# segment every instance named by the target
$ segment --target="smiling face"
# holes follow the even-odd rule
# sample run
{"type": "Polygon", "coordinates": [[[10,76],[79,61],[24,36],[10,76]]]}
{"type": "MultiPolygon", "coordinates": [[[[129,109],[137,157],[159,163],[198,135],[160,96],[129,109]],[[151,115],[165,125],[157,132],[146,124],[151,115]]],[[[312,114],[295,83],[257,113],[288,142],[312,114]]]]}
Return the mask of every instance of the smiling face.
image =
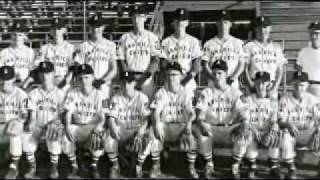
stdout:
{"type": "Polygon", "coordinates": [[[92,86],[94,79],[94,78],[93,74],[81,74],[83,75],[79,75],[79,77],[82,87],[85,87],[92,86]]]}

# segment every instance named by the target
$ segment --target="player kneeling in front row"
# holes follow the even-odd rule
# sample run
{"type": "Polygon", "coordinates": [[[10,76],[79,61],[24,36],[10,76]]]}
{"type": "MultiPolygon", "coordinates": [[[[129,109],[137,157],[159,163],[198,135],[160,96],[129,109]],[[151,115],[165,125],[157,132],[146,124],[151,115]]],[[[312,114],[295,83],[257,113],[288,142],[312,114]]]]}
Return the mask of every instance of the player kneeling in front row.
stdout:
{"type": "Polygon", "coordinates": [[[151,149],[153,149],[149,131],[148,120],[150,114],[148,97],[143,93],[135,89],[137,81],[135,72],[123,72],[121,75],[121,90],[111,98],[108,116],[109,115],[107,136],[105,150],[109,159],[112,163],[110,174],[110,178],[117,178],[119,174],[118,152],[121,150],[125,150],[137,156],[136,177],[142,177],[142,165],[147,155],[149,155],[151,149]]]}
{"type": "MultiPolygon", "coordinates": [[[[157,146],[158,148],[155,154],[152,154],[153,165],[150,173],[150,177],[154,178],[160,175],[160,163],[159,159],[160,153],[163,150],[164,146],[169,147],[173,147],[179,145],[180,134],[187,135],[187,140],[191,135],[191,129],[192,123],[195,118],[195,114],[193,109],[192,102],[194,96],[192,91],[187,89],[180,83],[183,77],[183,72],[181,66],[176,62],[172,63],[168,63],[166,67],[166,79],[164,87],[158,90],[153,101],[150,106],[153,110],[153,118],[154,136],[158,144],[157,146]]],[[[187,142],[181,150],[186,150],[192,152],[195,148],[195,139],[185,142],[187,142]]],[[[194,163],[195,159],[192,157],[189,158],[189,152],[188,155],[188,160],[194,163]]]]}
{"type": "MultiPolygon", "coordinates": [[[[319,114],[319,110],[317,106],[319,102],[316,97],[306,91],[309,85],[308,80],[308,74],[304,72],[299,72],[295,72],[293,79],[293,92],[286,94],[282,96],[279,102],[279,123],[282,130],[282,135],[280,141],[282,141],[280,148],[282,149],[281,157],[285,164],[288,169],[288,178],[292,179],[296,179],[296,171],[294,159],[296,155],[296,145],[300,146],[304,146],[309,145],[309,147],[312,151],[319,152],[320,141],[319,114]]],[[[315,154],[318,156],[320,154],[315,154]]]]}
{"type": "Polygon", "coordinates": [[[30,119],[26,122],[25,127],[25,132],[23,144],[23,150],[26,154],[26,157],[29,165],[29,169],[24,176],[27,179],[35,177],[36,169],[36,161],[34,153],[36,152],[38,144],[43,140],[45,140],[48,150],[50,154],[50,159],[51,167],[49,175],[50,178],[58,178],[59,176],[57,167],[58,165],[58,161],[61,150],[62,140],[64,128],[60,117],[61,109],[64,99],[65,93],[56,86],[54,82],[54,65],[48,61],[44,61],[39,63],[38,70],[40,77],[41,82],[42,86],[32,90],[29,94],[31,114],[30,119]]]}
{"type": "Polygon", "coordinates": [[[68,157],[72,167],[71,173],[68,176],[68,178],[74,178],[78,176],[78,167],[76,157],[76,149],[80,148],[80,146],[89,151],[91,155],[90,170],[92,178],[99,178],[97,164],[99,157],[103,155],[103,148],[105,133],[105,117],[103,112],[103,108],[106,108],[103,97],[102,92],[93,87],[94,76],[92,67],[87,64],[78,65],[77,73],[81,83],[80,87],[72,89],[67,93],[64,108],[66,111],[66,121],[65,126],[66,134],[64,141],[63,151],[68,157]]]}
{"type": "Polygon", "coordinates": [[[256,159],[258,156],[258,147],[260,143],[265,143],[265,145],[269,146],[268,153],[270,157],[274,157],[274,152],[278,153],[276,149],[272,148],[272,146],[277,146],[279,142],[279,127],[277,123],[277,100],[270,98],[267,89],[270,84],[270,77],[269,73],[265,72],[256,72],[254,80],[254,86],[256,91],[257,92],[247,97],[243,98],[245,115],[241,120],[240,125],[233,130],[231,134],[231,138],[233,145],[233,155],[232,174],[235,179],[240,179],[239,167],[244,156],[248,161],[249,166],[248,179],[255,179],[256,159]],[[271,128],[273,130],[270,132],[271,128]]]}
{"type": "Polygon", "coordinates": [[[233,87],[227,84],[227,75],[228,67],[225,61],[221,60],[216,60],[211,67],[212,73],[211,77],[213,81],[213,86],[204,89],[200,94],[197,100],[196,107],[196,121],[194,131],[197,140],[198,146],[197,152],[202,155],[206,163],[205,170],[205,178],[211,178],[213,174],[214,170],[214,166],[212,158],[213,148],[213,144],[220,144],[225,145],[229,143],[228,138],[230,136],[230,132],[233,127],[233,122],[240,114],[243,104],[240,98],[241,93],[239,89],[233,87]]]}
{"type": "MultiPolygon", "coordinates": [[[[18,175],[18,166],[20,158],[22,154],[23,125],[26,119],[28,112],[28,97],[26,93],[22,90],[14,85],[16,80],[15,76],[15,72],[12,66],[2,66],[0,69],[0,134],[1,132],[0,140],[1,146],[6,145],[9,141],[9,148],[10,160],[9,169],[4,178],[7,179],[15,179],[18,175]]],[[[1,156],[3,157],[3,153],[1,156]]]]}

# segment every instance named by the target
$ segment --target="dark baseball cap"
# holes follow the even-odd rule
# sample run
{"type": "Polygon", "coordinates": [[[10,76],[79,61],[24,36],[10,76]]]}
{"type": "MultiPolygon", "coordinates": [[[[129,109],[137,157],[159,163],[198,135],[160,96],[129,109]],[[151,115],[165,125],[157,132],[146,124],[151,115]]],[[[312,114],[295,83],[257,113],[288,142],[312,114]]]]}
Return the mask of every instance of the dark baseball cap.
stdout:
{"type": "Polygon", "coordinates": [[[93,74],[94,74],[93,68],[88,64],[82,64],[78,66],[77,69],[77,75],[93,74]]]}
{"type": "Polygon", "coordinates": [[[260,71],[255,73],[254,81],[256,81],[260,80],[266,82],[266,81],[270,81],[270,74],[268,72],[260,71]]]}
{"type": "Polygon", "coordinates": [[[307,82],[309,81],[309,77],[307,73],[306,72],[298,71],[296,72],[294,72],[292,80],[292,82],[307,82]]]}
{"type": "Polygon", "coordinates": [[[320,30],[320,22],[316,21],[313,22],[312,21],[308,27],[309,30],[316,30],[316,31],[320,30]]]}
{"type": "Polygon", "coordinates": [[[101,14],[98,13],[89,18],[88,23],[91,27],[99,27],[105,25],[104,19],[103,19],[101,14]]]}
{"type": "Polygon", "coordinates": [[[143,6],[135,6],[130,10],[129,15],[131,17],[135,15],[142,14],[146,14],[147,11],[146,10],[143,6]]]}
{"type": "Polygon", "coordinates": [[[219,21],[228,20],[228,21],[232,21],[232,19],[231,14],[227,11],[224,10],[220,12],[218,18],[219,21]]]}
{"type": "Polygon", "coordinates": [[[182,68],[178,62],[168,62],[168,63],[165,68],[165,71],[174,70],[181,72],[180,73],[184,72],[182,70],[182,68]]]}
{"type": "Polygon", "coordinates": [[[38,71],[42,73],[49,73],[54,71],[54,66],[52,62],[48,61],[43,61],[39,63],[38,67],[38,71]]]}
{"type": "Polygon", "coordinates": [[[120,79],[123,81],[127,82],[131,82],[136,80],[144,73],[140,72],[127,71],[123,72],[120,74],[120,79]]]}
{"type": "Polygon", "coordinates": [[[189,18],[189,11],[187,9],[183,8],[177,8],[173,15],[173,20],[184,21],[184,20],[188,20],[189,18]]]}
{"type": "Polygon", "coordinates": [[[65,19],[59,18],[57,17],[52,19],[52,23],[50,24],[52,24],[52,28],[56,29],[60,29],[66,26],[67,23],[66,23],[65,19]]]}
{"type": "Polygon", "coordinates": [[[15,72],[13,66],[1,66],[0,69],[0,79],[4,81],[13,79],[15,76],[15,72]]]}
{"type": "Polygon", "coordinates": [[[265,27],[270,26],[272,25],[271,21],[268,17],[264,16],[260,16],[256,18],[253,24],[255,27],[265,27]]]}
{"type": "Polygon", "coordinates": [[[216,60],[211,67],[212,70],[215,69],[226,71],[228,70],[228,68],[227,63],[223,60],[216,60]]]}

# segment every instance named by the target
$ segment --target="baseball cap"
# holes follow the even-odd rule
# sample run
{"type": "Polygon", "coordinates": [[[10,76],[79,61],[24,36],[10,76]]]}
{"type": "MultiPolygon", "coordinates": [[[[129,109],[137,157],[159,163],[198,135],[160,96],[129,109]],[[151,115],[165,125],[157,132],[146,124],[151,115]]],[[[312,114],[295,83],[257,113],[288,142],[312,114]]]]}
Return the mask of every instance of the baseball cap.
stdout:
{"type": "Polygon", "coordinates": [[[177,8],[173,15],[173,20],[184,21],[184,20],[188,20],[189,18],[189,11],[187,9],[183,8],[177,8]]]}
{"type": "Polygon", "coordinates": [[[52,28],[56,29],[60,29],[64,27],[65,27],[66,23],[67,24],[65,20],[61,18],[55,17],[57,18],[53,18],[52,21],[52,28]]]}
{"type": "Polygon", "coordinates": [[[270,81],[270,74],[268,72],[260,71],[255,73],[254,81],[261,80],[265,82],[268,81],[270,81]]]}
{"type": "Polygon", "coordinates": [[[15,77],[15,72],[13,67],[11,66],[4,66],[0,67],[0,79],[5,81],[8,80],[9,80],[15,77]]]}
{"type": "Polygon", "coordinates": [[[254,24],[255,27],[264,27],[271,26],[271,22],[269,18],[265,16],[260,16],[256,18],[253,24],[254,24]]]}
{"type": "Polygon", "coordinates": [[[24,33],[28,32],[29,29],[26,27],[25,23],[19,22],[17,22],[13,24],[10,28],[10,32],[17,33],[24,33]]]}
{"type": "Polygon", "coordinates": [[[93,73],[93,68],[88,64],[82,64],[78,66],[77,71],[77,75],[78,75],[93,74],[94,72],[93,73]]]}
{"type": "Polygon", "coordinates": [[[172,70],[176,70],[180,72],[181,73],[182,73],[182,69],[179,63],[175,62],[170,62],[166,65],[165,70],[165,71],[172,70]]]}
{"type": "Polygon", "coordinates": [[[212,71],[214,69],[224,70],[222,71],[227,71],[228,69],[227,63],[223,60],[216,60],[211,67],[212,71]]]}
{"type": "Polygon", "coordinates": [[[309,30],[311,30],[311,29],[316,31],[320,31],[320,22],[316,21],[313,22],[312,21],[308,27],[309,30]]]}
{"type": "Polygon", "coordinates": [[[137,76],[144,74],[141,72],[125,71],[126,72],[122,72],[120,75],[120,79],[123,81],[130,82],[134,81],[139,77],[137,76]]]}
{"type": "Polygon", "coordinates": [[[232,18],[229,12],[224,10],[222,11],[221,11],[218,17],[218,20],[223,21],[223,20],[227,20],[232,21],[232,18]]]}
{"type": "Polygon", "coordinates": [[[105,23],[102,17],[102,15],[97,13],[98,14],[96,14],[89,18],[88,23],[91,27],[99,27],[105,25],[105,23]]]}
{"type": "Polygon", "coordinates": [[[146,9],[142,6],[134,6],[129,13],[129,15],[130,17],[135,15],[142,14],[146,14],[146,9]]]}
{"type": "Polygon", "coordinates": [[[52,62],[48,61],[42,61],[41,63],[40,61],[38,68],[39,72],[46,73],[53,72],[54,70],[54,66],[52,62]]]}
{"type": "Polygon", "coordinates": [[[292,82],[307,82],[309,81],[309,77],[307,73],[306,72],[298,71],[296,72],[294,72],[292,82]]]}

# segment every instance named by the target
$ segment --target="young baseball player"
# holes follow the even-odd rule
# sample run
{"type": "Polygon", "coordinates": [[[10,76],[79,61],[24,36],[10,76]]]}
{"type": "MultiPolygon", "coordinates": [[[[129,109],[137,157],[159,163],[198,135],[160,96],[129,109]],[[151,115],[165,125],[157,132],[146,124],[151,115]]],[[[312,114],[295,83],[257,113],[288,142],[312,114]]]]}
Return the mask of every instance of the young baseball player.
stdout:
{"type": "Polygon", "coordinates": [[[108,40],[103,37],[103,33],[105,29],[105,23],[100,14],[96,14],[91,17],[88,21],[90,27],[89,31],[90,35],[90,40],[86,41],[80,45],[79,53],[75,56],[75,61],[81,64],[85,63],[91,65],[94,71],[94,78],[95,76],[94,85],[95,87],[102,90],[104,96],[109,98],[110,94],[110,88],[112,80],[115,76],[117,72],[116,55],[116,45],[112,41],[108,40]]]}
{"type": "MultiPolygon", "coordinates": [[[[150,173],[150,177],[155,178],[159,176],[160,172],[160,163],[159,159],[160,153],[163,149],[164,146],[175,146],[179,142],[180,136],[185,131],[191,135],[191,126],[195,116],[192,103],[194,95],[192,91],[185,91],[185,89],[180,83],[183,77],[183,72],[182,68],[178,62],[170,62],[166,67],[165,73],[166,77],[165,86],[159,89],[155,95],[154,99],[150,106],[153,111],[153,123],[154,135],[158,143],[158,149],[156,149],[154,153],[151,153],[153,162],[152,168],[150,173]]],[[[187,148],[188,152],[187,156],[189,161],[191,165],[189,169],[193,176],[196,177],[196,173],[193,165],[195,160],[192,156],[194,156],[195,145],[195,139],[193,144],[191,143],[187,145],[193,145],[193,147],[187,148]]]]}
{"type": "Polygon", "coordinates": [[[113,165],[112,165],[110,173],[110,178],[117,178],[119,174],[118,151],[127,149],[131,153],[138,153],[136,169],[136,176],[142,178],[142,166],[145,159],[153,147],[151,147],[151,142],[148,125],[148,121],[150,114],[148,97],[143,93],[135,89],[136,83],[136,73],[132,72],[121,72],[121,90],[112,97],[110,102],[110,106],[108,114],[109,118],[108,122],[109,134],[106,140],[105,151],[113,165]]]}
{"type": "Polygon", "coordinates": [[[27,117],[28,111],[28,97],[26,93],[15,85],[15,72],[13,67],[9,66],[1,66],[0,69],[0,124],[1,136],[0,140],[2,147],[5,143],[9,142],[9,148],[10,160],[9,169],[4,178],[7,179],[16,179],[19,173],[18,166],[20,158],[22,154],[23,125],[27,117]]]}
{"type": "Polygon", "coordinates": [[[72,71],[68,71],[70,66],[74,65],[73,57],[74,53],[74,45],[68,42],[64,38],[64,36],[67,31],[66,24],[65,20],[60,18],[54,18],[51,23],[51,29],[50,34],[53,41],[46,44],[41,47],[38,57],[36,59],[36,65],[43,61],[49,61],[53,63],[55,68],[55,84],[62,88],[67,89],[69,88],[72,77],[72,71]]]}
{"type": "Polygon", "coordinates": [[[228,67],[226,62],[222,60],[218,60],[213,63],[211,68],[213,81],[213,86],[206,88],[202,91],[197,99],[196,106],[196,122],[195,135],[197,140],[198,146],[198,153],[203,156],[206,163],[205,168],[205,178],[211,178],[214,171],[214,166],[212,156],[213,151],[212,147],[214,143],[222,143],[226,144],[226,141],[230,135],[230,131],[233,127],[232,125],[238,116],[240,111],[243,106],[243,104],[240,98],[241,93],[239,89],[231,86],[227,84],[227,77],[228,67]]]}
{"type": "Polygon", "coordinates": [[[200,62],[201,64],[200,57],[202,56],[202,52],[200,48],[200,44],[199,40],[192,36],[187,33],[186,29],[189,24],[189,14],[188,9],[178,8],[174,13],[172,24],[174,29],[174,33],[166,38],[162,42],[162,56],[166,59],[168,63],[173,62],[178,62],[183,70],[184,77],[181,81],[181,85],[186,86],[186,89],[192,90],[192,91],[196,89],[196,83],[194,78],[200,70],[200,62]]]}
{"type": "Polygon", "coordinates": [[[76,149],[81,147],[75,145],[80,145],[84,148],[90,151],[91,155],[91,160],[90,165],[91,169],[90,173],[93,178],[99,178],[99,175],[97,165],[100,156],[103,155],[103,149],[99,148],[95,148],[90,145],[91,139],[98,138],[101,143],[103,135],[104,130],[105,118],[102,108],[107,108],[105,96],[102,94],[105,93],[97,89],[93,86],[93,82],[95,78],[93,69],[90,65],[86,64],[82,64],[78,66],[77,75],[80,80],[80,87],[73,88],[67,93],[66,98],[64,104],[64,108],[66,111],[66,118],[65,131],[66,135],[64,139],[63,149],[64,153],[68,156],[72,168],[71,172],[68,176],[68,178],[72,178],[77,177],[78,173],[78,168],[76,154],[76,149]]]}
{"type": "MultiPolygon", "coordinates": [[[[237,89],[239,86],[238,81],[239,77],[242,72],[244,68],[245,60],[243,48],[243,41],[230,35],[230,29],[232,25],[232,18],[230,14],[226,11],[222,11],[218,19],[217,24],[218,34],[213,38],[207,41],[204,45],[204,52],[201,60],[207,61],[206,69],[208,72],[208,74],[211,74],[210,67],[215,60],[221,59],[227,62],[228,68],[228,77],[227,79],[229,84],[233,84],[237,89]]],[[[211,83],[212,85],[212,81],[209,81],[209,87],[211,83]]]]}
{"type": "Polygon", "coordinates": [[[308,28],[309,29],[310,41],[310,45],[301,49],[298,55],[297,61],[296,62],[300,70],[309,73],[310,83],[308,90],[309,92],[313,94],[320,100],[320,70],[317,68],[320,67],[320,22],[316,21],[310,24],[308,28]]]}
{"type": "Polygon", "coordinates": [[[296,179],[296,170],[295,163],[296,149],[296,145],[300,145],[305,146],[309,141],[313,135],[314,131],[318,137],[315,142],[315,146],[318,146],[316,150],[311,145],[311,150],[315,150],[319,152],[319,136],[320,131],[319,126],[319,100],[313,95],[307,91],[309,83],[308,73],[303,72],[299,71],[294,73],[292,82],[293,84],[293,91],[282,96],[279,102],[279,123],[282,130],[282,142],[280,145],[281,150],[279,156],[280,159],[284,161],[285,165],[288,169],[288,177],[291,179],[296,179]]]}
{"type": "Polygon", "coordinates": [[[282,79],[283,73],[283,67],[287,62],[286,58],[285,58],[280,45],[276,43],[271,41],[270,34],[272,29],[271,22],[268,17],[261,16],[257,17],[253,24],[255,33],[256,36],[254,40],[249,42],[245,44],[244,48],[246,55],[246,66],[245,70],[246,78],[248,82],[250,87],[253,88],[254,84],[252,79],[253,79],[256,72],[261,71],[269,72],[271,80],[271,84],[269,88],[271,95],[277,97],[277,91],[282,79]]]}
{"type": "Polygon", "coordinates": [[[133,30],[122,35],[119,41],[117,55],[118,53],[118,59],[121,63],[121,71],[131,71],[143,73],[139,80],[137,82],[137,89],[141,90],[151,99],[156,89],[154,82],[153,75],[158,68],[160,52],[160,45],[159,38],[153,33],[145,29],[145,23],[147,19],[146,10],[142,7],[137,7],[132,10],[129,15],[131,18],[133,25],[133,30]]]}
{"type": "Polygon", "coordinates": [[[17,83],[22,86],[27,78],[32,67],[34,62],[34,51],[29,47],[24,44],[28,38],[26,34],[27,30],[26,26],[21,22],[14,23],[10,30],[11,34],[12,44],[7,48],[3,49],[0,53],[0,66],[13,66],[15,70],[17,83]]]}
{"type": "MultiPolygon", "coordinates": [[[[242,131],[238,129],[241,128],[249,128],[249,135],[247,139],[237,138],[240,134],[235,133],[232,139],[233,145],[233,155],[232,174],[235,179],[240,179],[239,167],[243,158],[246,158],[249,164],[248,179],[256,179],[255,173],[256,167],[256,159],[258,156],[258,144],[262,142],[263,135],[267,133],[272,128],[278,128],[277,119],[277,99],[273,99],[269,97],[268,87],[270,83],[270,77],[269,73],[265,72],[257,72],[255,76],[254,81],[255,92],[247,97],[243,98],[243,101],[246,107],[246,115],[243,119],[239,119],[241,123],[237,130],[242,131]]],[[[270,147],[268,151],[269,157],[274,157],[278,153],[276,148],[272,148],[270,147]]]]}
{"type": "Polygon", "coordinates": [[[25,173],[24,178],[31,179],[35,177],[36,169],[36,160],[34,154],[40,141],[45,140],[48,150],[50,154],[50,162],[51,166],[49,174],[49,178],[58,178],[59,176],[57,166],[58,168],[58,162],[59,156],[61,152],[62,138],[64,128],[60,116],[62,105],[64,100],[65,94],[62,90],[57,87],[54,82],[55,74],[54,64],[49,61],[43,61],[39,63],[38,70],[40,77],[41,83],[41,87],[38,87],[32,90],[29,94],[31,114],[31,118],[25,124],[25,134],[23,140],[23,150],[26,154],[26,158],[28,162],[29,166],[29,170],[25,173]]]}

